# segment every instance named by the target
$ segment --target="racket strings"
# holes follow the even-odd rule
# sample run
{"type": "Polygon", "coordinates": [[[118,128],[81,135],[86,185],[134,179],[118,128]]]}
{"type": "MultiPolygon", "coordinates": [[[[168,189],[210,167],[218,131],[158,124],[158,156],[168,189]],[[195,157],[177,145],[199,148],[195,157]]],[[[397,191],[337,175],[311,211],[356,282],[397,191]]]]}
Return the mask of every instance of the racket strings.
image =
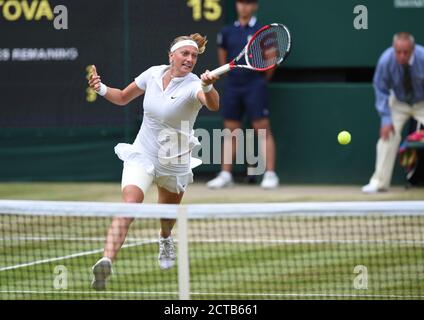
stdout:
{"type": "Polygon", "coordinates": [[[253,67],[259,69],[263,69],[271,67],[281,62],[289,49],[290,45],[290,36],[284,27],[280,26],[273,26],[261,32],[252,42],[248,50],[247,55],[248,63],[253,67]]]}

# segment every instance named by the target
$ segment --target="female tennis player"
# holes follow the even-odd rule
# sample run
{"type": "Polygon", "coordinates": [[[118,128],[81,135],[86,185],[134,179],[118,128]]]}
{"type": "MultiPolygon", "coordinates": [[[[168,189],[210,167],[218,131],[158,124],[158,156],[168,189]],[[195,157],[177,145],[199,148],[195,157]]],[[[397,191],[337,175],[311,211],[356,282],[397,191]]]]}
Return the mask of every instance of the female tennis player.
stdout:
{"type": "MultiPolygon", "coordinates": [[[[123,168],[121,188],[124,201],[130,203],[142,203],[146,193],[153,182],[157,185],[159,195],[158,202],[164,204],[179,204],[187,187],[193,180],[192,169],[195,165],[190,157],[192,148],[199,144],[193,133],[193,126],[200,109],[204,104],[210,111],[219,111],[219,95],[213,86],[219,77],[209,74],[208,70],[199,77],[192,73],[199,55],[205,52],[206,38],[197,33],[189,36],[178,37],[171,43],[169,53],[169,65],[154,66],[145,71],[123,90],[108,87],[102,83],[94,65],[89,81],[90,87],[110,102],[122,106],[144,94],[144,115],[142,125],[133,144],[119,144],[114,148],[117,155],[123,162],[123,168]]],[[[117,217],[112,221],[107,234],[103,256],[92,268],[94,278],[91,287],[97,290],[105,290],[107,277],[112,273],[112,264],[124,241],[130,225],[134,219],[117,217]]],[[[159,238],[159,253],[158,260],[161,270],[173,267],[176,259],[174,244],[171,233],[175,220],[161,219],[161,228],[159,238]]]]}

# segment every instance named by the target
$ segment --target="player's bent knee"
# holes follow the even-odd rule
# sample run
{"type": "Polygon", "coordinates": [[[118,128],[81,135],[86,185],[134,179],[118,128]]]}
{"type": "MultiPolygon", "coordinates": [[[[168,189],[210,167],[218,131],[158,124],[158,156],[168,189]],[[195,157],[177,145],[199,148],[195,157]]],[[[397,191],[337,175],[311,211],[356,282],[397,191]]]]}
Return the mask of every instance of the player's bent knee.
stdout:
{"type": "Polygon", "coordinates": [[[144,201],[144,194],[142,190],[138,187],[134,185],[129,185],[125,187],[124,187],[122,195],[123,197],[124,202],[129,203],[140,203],[144,201]]]}

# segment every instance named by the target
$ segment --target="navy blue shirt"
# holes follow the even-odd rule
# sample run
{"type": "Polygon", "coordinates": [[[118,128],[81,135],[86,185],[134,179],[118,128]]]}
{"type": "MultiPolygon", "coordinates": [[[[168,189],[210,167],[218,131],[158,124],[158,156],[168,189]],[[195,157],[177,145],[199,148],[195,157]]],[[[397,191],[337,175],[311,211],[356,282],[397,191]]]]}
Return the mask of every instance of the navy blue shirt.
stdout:
{"type": "MultiPolygon", "coordinates": [[[[218,34],[217,41],[218,46],[227,51],[227,64],[235,58],[236,58],[246,45],[254,33],[262,27],[257,21],[256,17],[252,17],[246,26],[241,26],[240,22],[236,21],[232,24],[224,27],[218,34]]],[[[265,76],[262,73],[250,70],[236,68],[236,69],[228,73],[228,78],[231,84],[244,84],[247,82],[257,79],[261,79],[265,76]]],[[[241,60],[242,64],[245,64],[244,59],[241,60]]]]}

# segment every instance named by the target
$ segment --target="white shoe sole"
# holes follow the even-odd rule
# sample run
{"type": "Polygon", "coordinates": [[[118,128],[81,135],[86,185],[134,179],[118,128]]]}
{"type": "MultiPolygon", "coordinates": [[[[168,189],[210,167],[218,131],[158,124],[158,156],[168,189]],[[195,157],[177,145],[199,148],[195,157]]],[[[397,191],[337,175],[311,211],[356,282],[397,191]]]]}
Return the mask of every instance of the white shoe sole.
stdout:
{"type": "Polygon", "coordinates": [[[92,281],[91,286],[94,290],[102,291],[106,289],[106,285],[107,279],[111,274],[112,272],[112,268],[111,264],[107,261],[101,261],[99,262],[93,266],[92,271],[94,277],[92,281]]]}
{"type": "Polygon", "coordinates": [[[362,190],[362,193],[367,194],[376,194],[380,191],[376,190],[362,190]]]}
{"type": "Polygon", "coordinates": [[[230,183],[227,183],[221,186],[209,185],[207,185],[208,188],[213,189],[218,189],[229,188],[234,186],[234,183],[232,182],[228,182],[230,183]]]}
{"type": "Polygon", "coordinates": [[[159,266],[161,270],[165,270],[170,269],[175,266],[175,261],[173,260],[162,260],[164,261],[158,260],[159,266]]]}
{"type": "Polygon", "coordinates": [[[267,189],[274,189],[278,187],[279,185],[279,181],[277,180],[276,182],[275,179],[273,183],[268,183],[270,182],[266,183],[262,182],[260,186],[262,187],[260,188],[267,189]]]}
{"type": "Polygon", "coordinates": [[[274,186],[261,186],[261,188],[266,190],[275,189],[278,187],[278,184],[274,186]]]}
{"type": "Polygon", "coordinates": [[[362,190],[362,193],[367,194],[377,194],[387,192],[387,189],[379,189],[377,190],[362,190]]]}

